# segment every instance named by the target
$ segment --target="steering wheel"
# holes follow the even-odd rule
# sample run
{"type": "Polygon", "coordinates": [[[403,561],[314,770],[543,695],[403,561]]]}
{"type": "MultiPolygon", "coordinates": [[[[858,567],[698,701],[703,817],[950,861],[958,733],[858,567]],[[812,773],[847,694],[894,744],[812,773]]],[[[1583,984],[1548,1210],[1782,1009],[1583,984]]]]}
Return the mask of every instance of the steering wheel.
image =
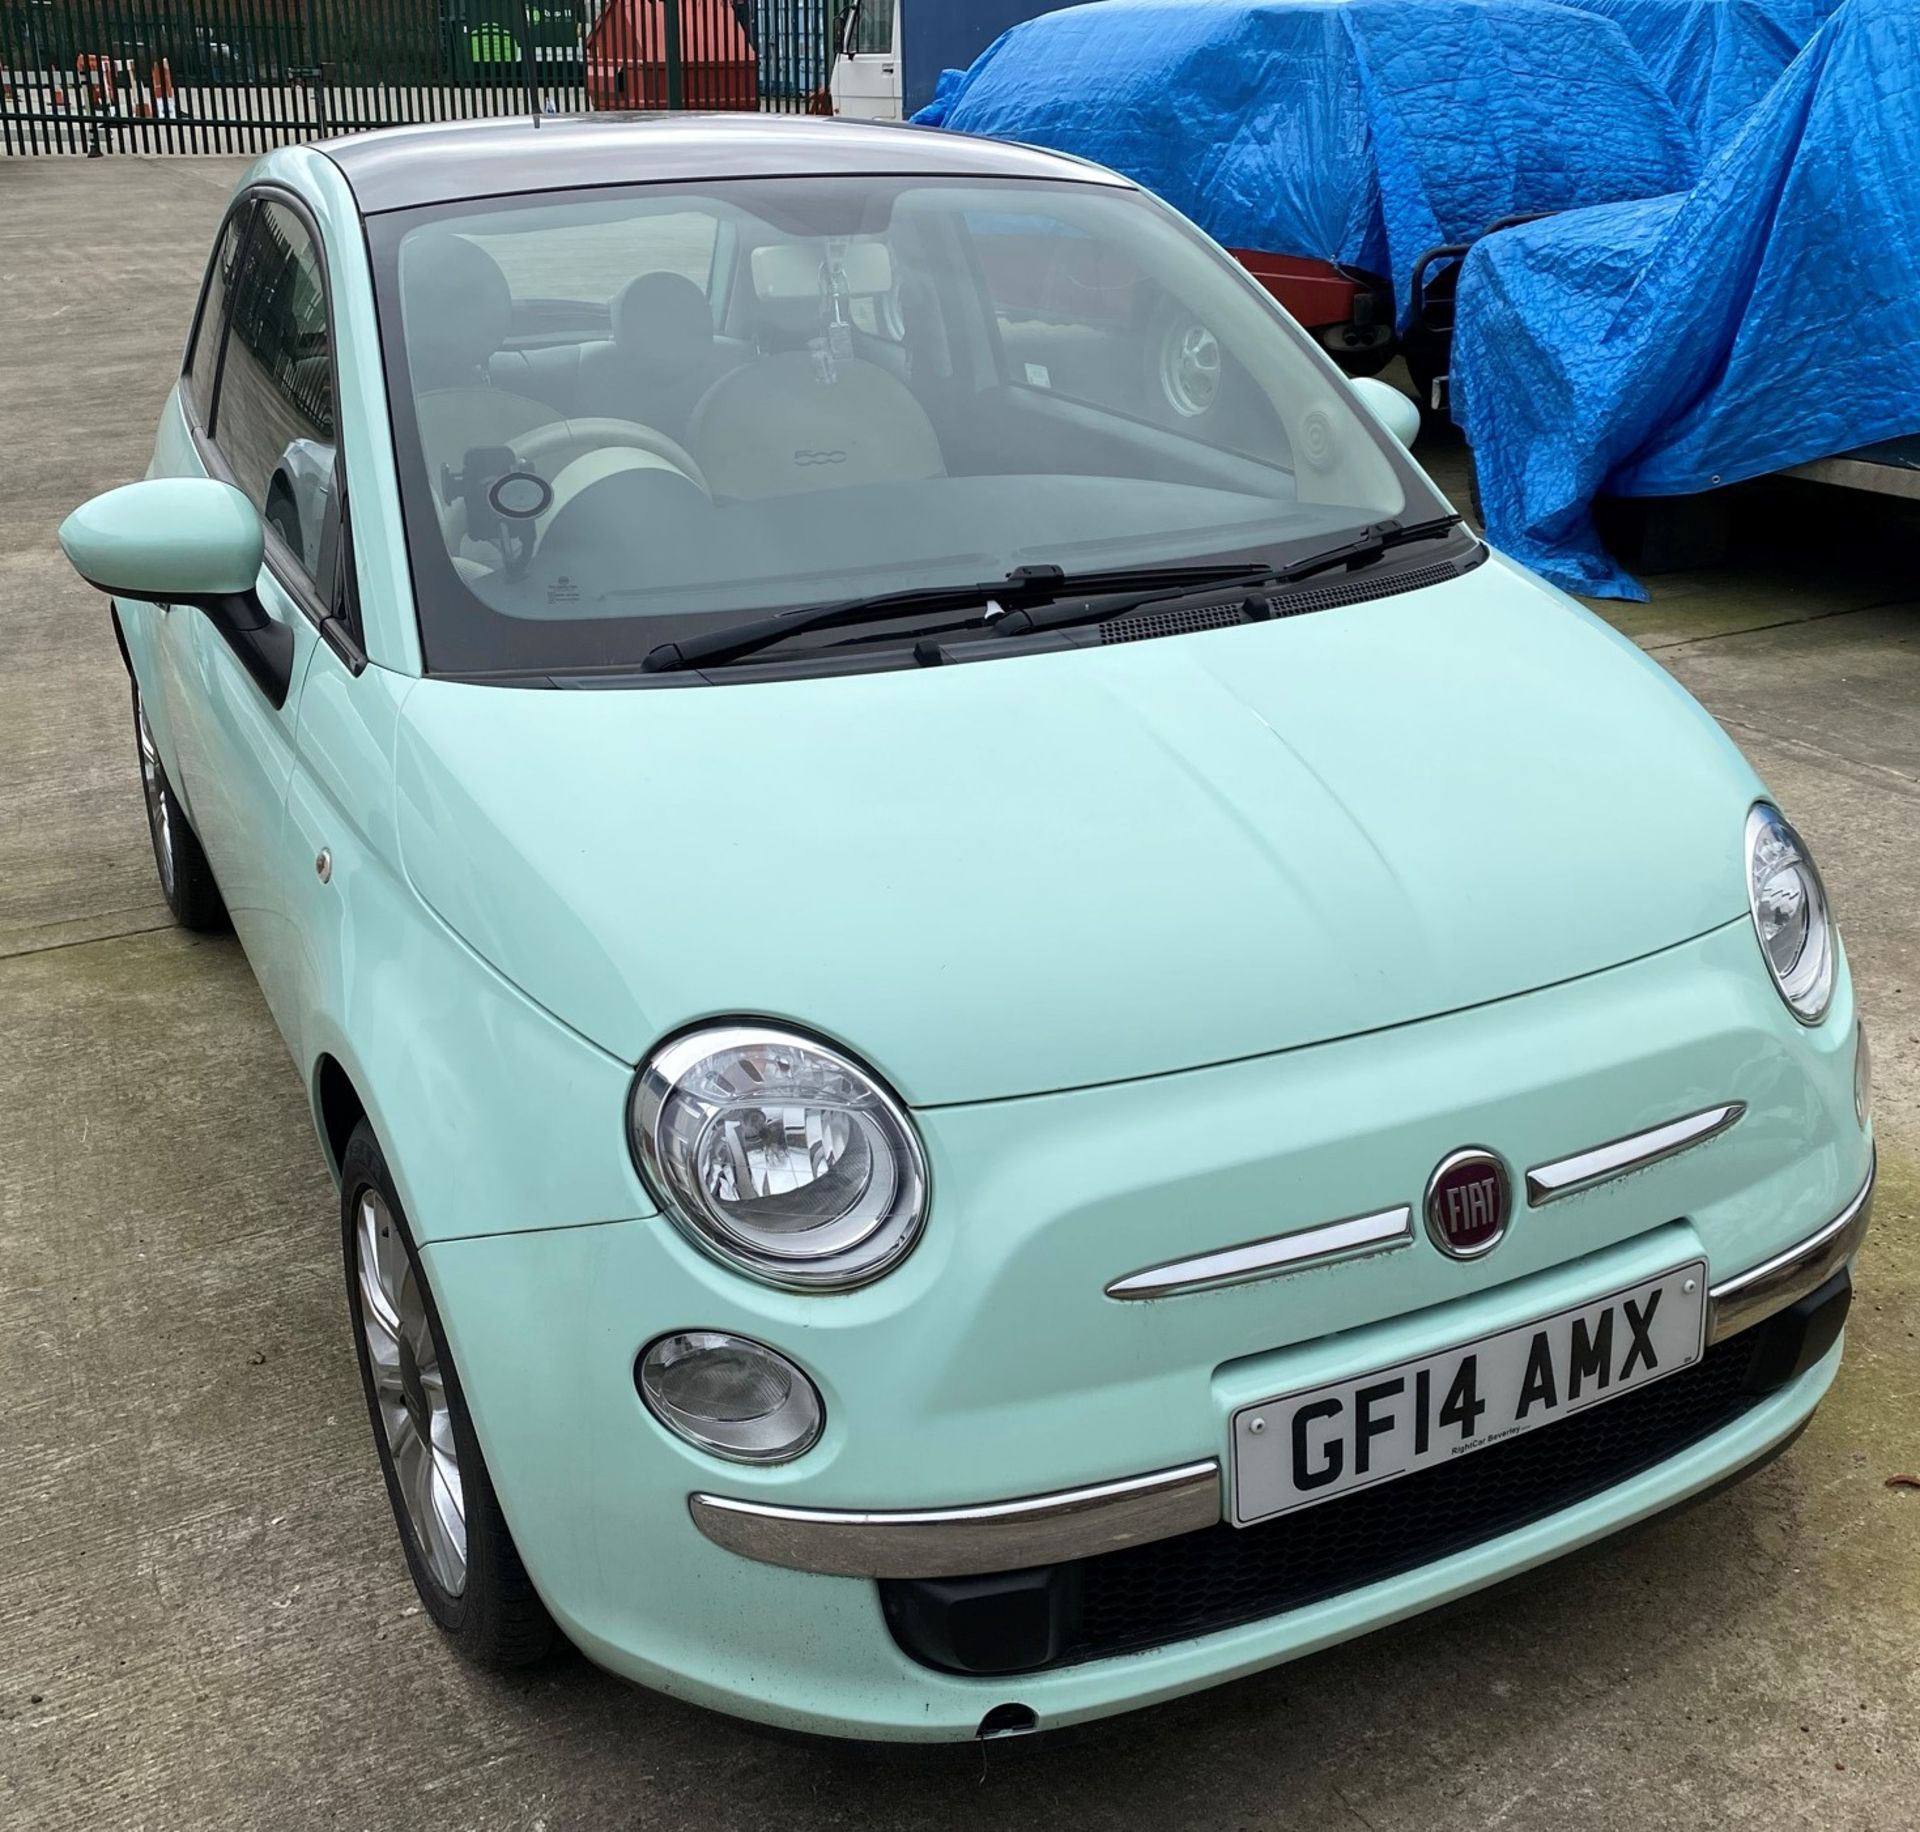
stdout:
{"type": "Polygon", "coordinates": [[[656,429],[631,421],[610,417],[586,417],[556,421],[513,440],[511,447],[517,460],[527,464],[573,444],[591,449],[614,447],[642,450],[665,461],[692,481],[705,494],[711,497],[711,490],[698,464],[680,445],[656,429]]]}

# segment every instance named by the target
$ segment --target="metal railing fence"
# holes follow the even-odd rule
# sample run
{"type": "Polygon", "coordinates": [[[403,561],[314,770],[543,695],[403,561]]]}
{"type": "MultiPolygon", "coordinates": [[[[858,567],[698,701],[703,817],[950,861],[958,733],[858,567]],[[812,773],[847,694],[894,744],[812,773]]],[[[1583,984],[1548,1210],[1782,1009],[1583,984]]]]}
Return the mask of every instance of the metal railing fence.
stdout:
{"type": "Polygon", "coordinates": [[[0,154],[234,153],[376,127],[523,112],[572,113],[595,109],[717,108],[823,112],[831,59],[832,0],[0,0],[0,154]]]}

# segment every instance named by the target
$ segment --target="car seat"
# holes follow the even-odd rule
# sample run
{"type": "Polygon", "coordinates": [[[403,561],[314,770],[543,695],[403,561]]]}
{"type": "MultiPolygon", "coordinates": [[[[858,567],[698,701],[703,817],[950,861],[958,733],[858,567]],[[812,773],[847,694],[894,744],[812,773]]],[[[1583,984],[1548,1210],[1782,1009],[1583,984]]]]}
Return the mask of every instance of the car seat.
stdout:
{"type": "Polygon", "coordinates": [[[715,497],[748,499],[890,481],[934,478],[945,474],[944,458],[931,419],[906,384],[876,364],[852,357],[831,358],[823,351],[791,351],[761,358],[718,379],[692,413],[687,442],[715,497]]]}
{"type": "Polygon", "coordinates": [[[613,340],[586,345],[580,356],[579,393],[591,412],[633,420],[684,442],[695,406],[719,378],[748,361],[749,346],[716,336],[709,300],[696,284],[680,272],[652,271],[635,277],[618,292],[611,305],[613,340]]]}
{"type": "Polygon", "coordinates": [[[442,471],[461,472],[469,449],[501,447],[561,417],[551,405],[492,385],[488,364],[510,334],[513,300],[507,278],[492,257],[469,239],[449,233],[428,230],[408,239],[402,250],[400,280],[402,314],[418,428],[429,481],[433,487],[451,552],[464,532],[464,508],[457,495],[450,503],[442,486],[442,471]]]}

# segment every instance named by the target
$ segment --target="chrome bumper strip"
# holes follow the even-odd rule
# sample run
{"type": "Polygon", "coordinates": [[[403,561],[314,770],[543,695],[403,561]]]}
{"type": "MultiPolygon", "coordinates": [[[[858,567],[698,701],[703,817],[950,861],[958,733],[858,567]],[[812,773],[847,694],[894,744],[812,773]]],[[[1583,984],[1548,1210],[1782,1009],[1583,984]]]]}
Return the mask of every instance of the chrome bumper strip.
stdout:
{"type": "MultiPolygon", "coordinates": [[[[795,1507],[695,1492],[688,1500],[692,1520],[709,1541],[741,1556],[793,1570],[861,1578],[929,1578],[1011,1570],[1075,1559],[1207,1528],[1222,1519],[1221,1466],[1212,1458],[1149,1474],[1009,1501],[931,1510],[879,1511],[795,1507]]],[[[1869,1224],[1874,1179],[1873,1169],[1845,1210],[1814,1234],[1773,1259],[1711,1287],[1707,1340],[1714,1343],[1760,1322],[1823,1285],[1857,1250],[1869,1224]]],[[[1410,1213],[1405,1208],[1355,1222],[1396,1222],[1410,1230],[1410,1213]]],[[[1214,1260],[1308,1237],[1295,1235],[1206,1258],[1214,1260]]]]}
{"type": "Polygon", "coordinates": [[[1528,1204],[1536,1207],[1579,1192],[1665,1159],[1717,1135],[1737,1122],[1745,1110],[1744,1103],[1732,1101],[1528,1170],[1526,1180],[1528,1204]]]}
{"type": "Polygon", "coordinates": [[[1707,1341],[1712,1344],[1763,1321],[1826,1283],[1857,1251],[1869,1227],[1877,1166],[1877,1157],[1858,1193],[1839,1215],[1810,1237],[1764,1263],[1711,1288],[1707,1341]]]}
{"type": "Polygon", "coordinates": [[[790,1569],[864,1578],[926,1578],[1010,1570],[1084,1557],[1215,1525],[1222,1513],[1219,1464],[1212,1458],[1158,1473],[1013,1501],[929,1511],[863,1512],[780,1506],[699,1493],[688,1498],[693,1521],[709,1540],[739,1555],[790,1569]]]}
{"type": "Polygon", "coordinates": [[[1120,1300],[1165,1297],[1258,1279],[1325,1260],[1406,1245],[1412,1238],[1412,1210],[1407,1205],[1390,1210],[1354,1217],[1149,1268],[1117,1279],[1105,1287],[1106,1295],[1120,1300]]]}

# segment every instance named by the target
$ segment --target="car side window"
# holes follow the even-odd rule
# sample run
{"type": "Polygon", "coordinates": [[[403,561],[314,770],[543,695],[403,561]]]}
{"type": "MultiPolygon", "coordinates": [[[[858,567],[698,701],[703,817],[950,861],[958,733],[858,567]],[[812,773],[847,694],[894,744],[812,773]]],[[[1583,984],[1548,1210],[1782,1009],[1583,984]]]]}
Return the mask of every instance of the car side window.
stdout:
{"type": "Polygon", "coordinates": [[[887,55],[894,51],[893,35],[894,13],[893,0],[862,0],[848,50],[855,55],[887,55]]]}
{"type": "Polygon", "coordinates": [[[317,577],[335,471],[335,423],[329,331],[322,266],[311,236],[299,217],[281,202],[262,202],[231,293],[231,328],[220,378],[216,442],[237,482],[308,577],[317,577]]]}
{"type": "Polygon", "coordinates": [[[245,204],[230,213],[215,247],[187,371],[192,407],[202,426],[211,433],[214,421],[220,347],[228,319],[237,264],[251,207],[245,204]]]}

